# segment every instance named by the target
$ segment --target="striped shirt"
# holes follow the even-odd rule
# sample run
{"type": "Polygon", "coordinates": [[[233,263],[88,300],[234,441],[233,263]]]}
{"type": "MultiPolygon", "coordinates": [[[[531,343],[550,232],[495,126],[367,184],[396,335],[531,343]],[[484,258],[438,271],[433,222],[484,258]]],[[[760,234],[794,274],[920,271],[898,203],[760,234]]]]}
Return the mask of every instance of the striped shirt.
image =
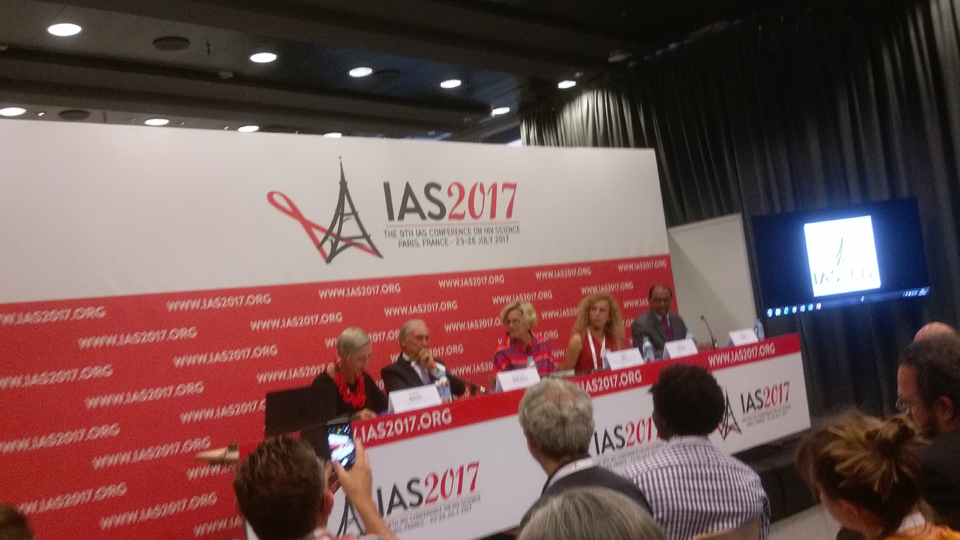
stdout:
{"type": "Polygon", "coordinates": [[[507,371],[526,368],[528,364],[528,358],[532,357],[540,376],[558,371],[558,366],[546,341],[539,341],[531,334],[531,341],[529,345],[525,345],[506,334],[500,339],[493,359],[494,375],[507,371]]]}
{"type": "Polygon", "coordinates": [[[697,535],[738,528],[757,517],[761,518],[761,540],[768,540],[770,524],[770,505],[758,475],[742,462],[722,452],[705,437],[685,436],[671,438],[668,443],[651,455],[625,469],[621,474],[634,482],[646,496],[654,517],[662,527],[668,540],[688,540],[697,535]]]}

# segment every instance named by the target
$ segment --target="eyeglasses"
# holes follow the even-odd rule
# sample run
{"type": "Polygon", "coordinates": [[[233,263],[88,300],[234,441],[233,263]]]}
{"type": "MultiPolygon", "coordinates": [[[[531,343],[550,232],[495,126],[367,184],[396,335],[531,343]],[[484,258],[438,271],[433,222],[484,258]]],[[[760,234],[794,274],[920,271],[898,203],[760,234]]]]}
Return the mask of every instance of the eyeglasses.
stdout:
{"type": "Polygon", "coordinates": [[[898,397],[895,403],[895,406],[900,413],[906,413],[910,411],[915,405],[915,404],[905,402],[903,399],[898,397]]]}

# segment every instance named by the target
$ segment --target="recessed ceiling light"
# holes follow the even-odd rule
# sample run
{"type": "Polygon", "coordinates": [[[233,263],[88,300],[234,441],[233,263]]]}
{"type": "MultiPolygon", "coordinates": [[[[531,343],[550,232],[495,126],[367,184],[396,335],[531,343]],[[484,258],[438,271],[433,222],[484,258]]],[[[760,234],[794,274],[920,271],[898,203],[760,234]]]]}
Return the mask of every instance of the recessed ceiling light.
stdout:
{"type": "Polygon", "coordinates": [[[82,28],[78,25],[71,23],[61,23],[48,26],[47,31],[51,34],[60,37],[66,37],[75,35],[81,32],[82,28]]]}
{"type": "Polygon", "coordinates": [[[8,107],[0,109],[0,116],[10,117],[19,116],[25,113],[26,109],[19,107],[8,107]]]}
{"type": "Polygon", "coordinates": [[[255,63],[269,63],[274,61],[277,59],[277,55],[273,53],[267,52],[259,52],[261,53],[256,53],[250,56],[250,60],[255,63]]]}
{"type": "Polygon", "coordinates": [[[492,110],[491,113],[492,116],[497,116],[506,114],[510,112],[510,108],[508,107],[497,107],[492,110]]]}
{"type": "Polygon", "coordinates": [[[572,80],[564,80],[558,83],[558,88],[561,89],[567,89],[576,86],[576,81],[572,80]]]}
{"type": "Polygon", "coordinates": [[[58,113],[58,117],[63,120],[68,121],[82,121],[87,120],[90,116],[90,112],[86,110],[80,109],[66,109],[68,110],[63,110],[58,113]]]}
{"type": "Polygon", "coordinates": [[[340,138],[342,137],[342,133],[338,132],[332,132],[324,134],[324,137],[333,138],[340,138]]]}
{"type": "Polygon", "coordinates": [[[37,113],[37,116],[41,117],[45,115],[46,113],[43,111],[41,111],[37,113]]]}
{"type": "Polygon", "coordinates": [[[458,79],[451,79],[440,82],[441,88],[448,89],[456,88],[462,85],[462,81],[458,79]]]}
{"type": "Polygon", "coordinates": [[[356,78],[369,76],[373,73],[373,69],[369,67],[357,67],[349,71],[349,75],[356,78]]]}
{"type": "Polygon", "coordinates": [[[144,121],[144,124],[150,126],[163,126],[168,124],[169,120],[165,118],[151,118],[144,121]]]}
{"type": "Polygon", "coordinates": [[[259,130],[259,126],[255,125],[245,125],[238,128],[237,129],[238,132],[245,133],[250,133],[255,132],[259,130]]]}
{"type": "Polygon", "coordinates": [[[178,36],[163,36],[155,39],[152,43],[155,48],[162,51],[175,52],[187,49],[190,45],[189,39],[178,36]]]}

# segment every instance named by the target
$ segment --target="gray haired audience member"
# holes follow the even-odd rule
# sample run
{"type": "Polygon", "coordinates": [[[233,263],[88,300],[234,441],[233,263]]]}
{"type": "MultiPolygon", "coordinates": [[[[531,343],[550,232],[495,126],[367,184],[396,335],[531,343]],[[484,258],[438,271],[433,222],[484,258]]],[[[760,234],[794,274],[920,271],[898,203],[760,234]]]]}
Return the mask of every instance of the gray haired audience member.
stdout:
{"type": "Polygon", "coordinates": [[[580,487],[567,490],[550,498],[535,510],[516,540],[664,540],[663,532],[650,514],[640,509],[635,501],[622,494],[607,488],[591,487],[580,487]]]}
{"type": "Polygon", "coordinates": [[[708,438],[723,421],[727,404],[725,393],[710,372],[699,366],[678,364],[663,368],[651,388],[653,403],[652,419],[660,435],[667,443],[626,470],[623,475],[633,479],[646,496],[653,515],[669,540],[688,540],[694,536],[742,527],[755,519],[761,522],[761,540],[769,537],[770,505],[758,475],[746,465],[720,450],[708,438]]]}
{"type": "Polygon", "coordinates": [[[0,540],[32,540],[33,536],[32,531],[27,521],[26,517],[15,508],[4,503],[0,503],[0,540]]]}
{"type": "Polygon", "coordinates": [[[571,488],[587,486],[598,486],[612,489],[634,501],[637,511],[650,511],[643,492],[627,480],[612,472],[597,466],[588,454],[589,446],[594,430],[592,401],[588,393],[578,386],[566,381],[554,379],[545,379],[527,389],[519,405],[519,420],[527,441],[529,452],[548,475],[540,498],[527,513],[521,522],[521,530],[533,512],[550,499],[571,488]]]}

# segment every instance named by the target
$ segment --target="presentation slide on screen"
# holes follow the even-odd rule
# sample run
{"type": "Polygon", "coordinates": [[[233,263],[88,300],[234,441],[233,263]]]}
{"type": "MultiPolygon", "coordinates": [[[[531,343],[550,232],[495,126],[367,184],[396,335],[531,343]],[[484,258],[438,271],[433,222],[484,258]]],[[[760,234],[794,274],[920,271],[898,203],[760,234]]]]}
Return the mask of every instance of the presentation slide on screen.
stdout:
{"type": "Polygon", "coordinates": [[[867,215],[858,217],[804,224],[804,231],[814,297],[876,289],[881,286],[878,262],[871,217],[867,215]]]}

